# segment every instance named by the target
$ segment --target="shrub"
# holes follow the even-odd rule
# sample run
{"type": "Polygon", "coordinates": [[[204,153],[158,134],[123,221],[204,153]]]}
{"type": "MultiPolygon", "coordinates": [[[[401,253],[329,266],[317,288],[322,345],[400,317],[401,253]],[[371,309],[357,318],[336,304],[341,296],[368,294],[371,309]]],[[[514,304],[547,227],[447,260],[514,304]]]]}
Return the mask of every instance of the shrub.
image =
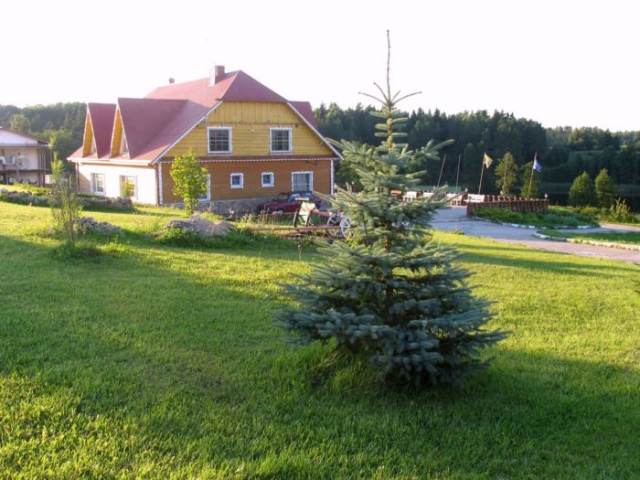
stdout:
{"type": "Polygon", "coordinates": [[[618,198],[612,206],[608,209],[604,215],[604,218],[612,222],[623,223],[638,223],[638,218],[626,203],[623,199],[618,198]]]}

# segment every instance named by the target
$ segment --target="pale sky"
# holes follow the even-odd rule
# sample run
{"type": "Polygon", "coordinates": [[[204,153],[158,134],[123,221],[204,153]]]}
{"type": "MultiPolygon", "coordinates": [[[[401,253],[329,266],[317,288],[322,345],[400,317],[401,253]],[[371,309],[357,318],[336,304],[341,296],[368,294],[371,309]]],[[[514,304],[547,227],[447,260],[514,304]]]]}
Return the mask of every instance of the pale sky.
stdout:
{"type": "Polygon", "coordinates": [[[333,102],[344,108],[377,103],[358,92],[378,94],[373,82],[386,85],[387,29],[391,32],[391,88],[404,94],[423,92],[399,104],[401,110],[438,110],[449,115],[465,111],[498,110],[540,122],[545,127],[567,126],[640,131],[640,49],[640,4],[632,0],[336,0],[230,1],[202,0],[158,1],[116,0],[105,2],[61,0],[21,0],[2,3],[0,105],[46,105],[61,102],[116,102],[118,97],[142,97],[173,77],[178,82],[206,77],[213,65],[224,65],[227,71],[241,70],[289,100],[308,100],[314,108],[333,102]]]}

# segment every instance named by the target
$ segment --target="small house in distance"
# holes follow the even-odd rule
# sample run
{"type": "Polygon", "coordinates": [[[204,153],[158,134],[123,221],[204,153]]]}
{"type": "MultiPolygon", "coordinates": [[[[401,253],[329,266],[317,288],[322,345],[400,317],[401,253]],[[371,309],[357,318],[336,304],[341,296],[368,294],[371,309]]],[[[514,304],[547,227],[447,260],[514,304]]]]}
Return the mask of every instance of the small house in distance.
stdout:
{"type": "Polygon", "coordinates": [[[226,72],[224,66],[215,66],[210,77],[177,84],[172,79],[143,98],[119,98],[116,104],[88,103],[83,146],[68,158],[76,167],[80,190],[109,197],[129,197],[136,203],[159,205],[178,205],[182,200],[173,194],[174,185],[170,172],[173,159],[192,150],[209,175],[209,189],[202,202],[211,203],[213,211],[220,213],[252,211],[255,203],[274,196],[279,192],[302,190],[333,194],[334,166],[340,155],[319,132],[310,103],[289,101],[241,71],[226,72]]]}
{"type": "Polygon", "coordinates": [[[49,162],[49,143],[44,140],[8,129],[0,126],[0,184],[26,183],[43,186],[46,182],[47,174],[51,173],[49,162]]]}

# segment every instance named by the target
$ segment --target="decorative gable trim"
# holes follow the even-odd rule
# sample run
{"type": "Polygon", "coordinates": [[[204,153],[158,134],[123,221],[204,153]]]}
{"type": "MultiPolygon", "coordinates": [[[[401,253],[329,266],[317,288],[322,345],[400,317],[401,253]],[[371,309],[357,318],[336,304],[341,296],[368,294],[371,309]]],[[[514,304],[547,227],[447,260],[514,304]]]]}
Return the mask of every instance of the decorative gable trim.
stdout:
{"type": "Polygon", "coordinates": [[[313,131],[326,146],[339,158],[336,159],[342,160],[343,158],[341,154],[333,146],[328,140],[324,138],[318,130],[307,120],[305,116],[300,113],[293,105],[291,102],[287,102],[287,104],[296,115],[307,125],[309,129],[313,131]]]}

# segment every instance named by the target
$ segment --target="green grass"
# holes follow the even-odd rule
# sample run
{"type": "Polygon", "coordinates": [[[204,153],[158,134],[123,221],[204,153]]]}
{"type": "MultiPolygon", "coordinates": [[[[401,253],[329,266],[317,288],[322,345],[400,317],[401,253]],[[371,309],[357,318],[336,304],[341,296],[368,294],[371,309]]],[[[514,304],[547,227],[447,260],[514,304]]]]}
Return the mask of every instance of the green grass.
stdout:
{"type": "Polygon", "coordinates": [[[439,240],[456,243],[463,254],[460,262],[476,273],[471,280],[477,294],[494,301],[492,327],[509,329],[513,334],[489,353],[495,357],[491,367],[468,378],[464,389],[438,389],[421,392],[399,391],[368,381],[372,376],[366,366],[325,362],[329,347],[294,348],[285,343],[283,332],[273,326],[272,312],[288,302],[279,285],[321,260],[314,248],[301,242],[251,243],[245,248],[203,248],[195,250],[158,245],[144,236],[176,216],[176,211],[145,209],[136,214],[91,213],[98,221],[106,220],[126,228],[125,236],[95,244],[104,254],[93,261],[60,261],[52,253],[59,241],[43,233],[51,222],[48,209],[1,203],[0,234],[0,478],[365,478],[369,479],[598,478],[631,479],[640,477],[640,377],[638,269],[635,265],[538,251],[455,234],[437,234],[439,240]]]}
{"type": "Polygon", "coordinates": [[[598,225],[594,217],[567,209],[552,207],[546,212],[514,212],[506,209],[488,208],[480,210],[475,213],[477,217],[496,222],[505,223],[510,223],[550,228],[559,227],[576,227],[586,225],[598,225]]]}
{"type": "Polygon", "coordinates": [[[580,232],[570,232],[554,230],[540,230],[539,233],[554,237],[571,239],[581,241],[586,241],[607,242],[621,244],[636,245],[640,245],[640,232],[588,232],[584,233],[580,232]]]}

